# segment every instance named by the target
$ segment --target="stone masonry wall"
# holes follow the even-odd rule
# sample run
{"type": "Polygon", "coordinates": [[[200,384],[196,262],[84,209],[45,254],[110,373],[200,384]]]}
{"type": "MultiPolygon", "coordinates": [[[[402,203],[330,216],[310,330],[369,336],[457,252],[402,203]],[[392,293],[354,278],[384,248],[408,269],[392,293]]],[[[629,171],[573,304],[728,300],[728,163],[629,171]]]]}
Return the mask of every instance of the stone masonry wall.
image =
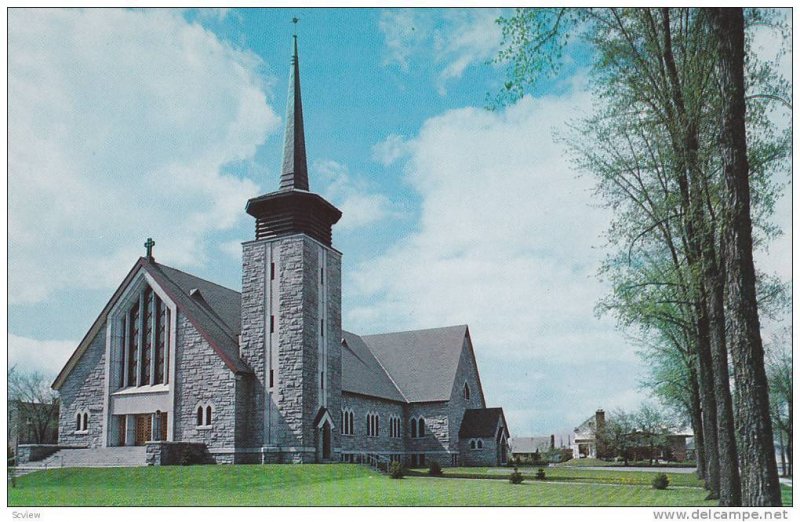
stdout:
{"type": "MultiPolygon", "coordinates": [[[[414,403],[407,406],[405,439],[408,452],[440,452],[447,451],[450,446],[450,409],[447,401],[428,403],[414,403]],[[412,418],[417,418],[421,416],[425,417],[425,433],[424,437],[411,438],[409,423],[412,418]]],[[[439,464],[446,464],[444,461],[439,464]]]]}
{"type": "Polygon", "coordinates": [[[307,308],[316,309],[316,298],[312,299],[304,293],[304,242],[302,236],[293,236],[279,241],[280,263],[277,276],[279,281],[279,312],[277,318],[276,330],[278,334],[277,406],[279,412],[278,445],[288,447],[307,447],[312,445],[307,426],[314,417],[308,418],[306,403],[310,397],[304,397],[306,376],[308,369],[303,367],[311,363],[310,357],[316,357],[316,350],[309,350],[305,348],[304,330],[313,330],[307,335],[312,335],[318,331],[311,323],[310,328],[304,328],[304,322],[311,313],[307,308]]]}
{"type": "Polygon", "coordinates": [[[235,443],[235,401],[236,379],[233,373],[183,314],[179,312],[177,320],[177,331],[175,409],[174,415],[175,429],[174,441],[204,442],[211,452],[218,448],[233,448],[235,443]],[[211,403],[213,410],[211,427],[197,427],[196,414],[198,403],[211,403]]]}
{"type": "MultiPolygon", "coordinates": [[[[254,372],[253,381],[250,385],[251,393],[248,406],[251,415],[249,425],[250,432],[249,436],[251,447],[262,446],[262,426],[264,425],[266,364],[264,349],[264,337],[267,333],[265,302],[267,290],[266,286],[268,274],[266,265],[265,241],[243,243],[243,257],[241,307],[242,313],[240,342],[242,358],[254,372]]],[[[239,433],[241,439],[243,434],[239,433]]]]}
{"type": "Polygon", "coordinates": [[[459,361],[448,407],[449,411],[448,416],[450,420],[449,427],[449,450],[454,451],[461,451],[458,436],[465,409],[471,409],[486,408],[477,368],[471,353],[470,339],[465,338],[459,361]],[[464,395],[464,386],[466,382],[470,388],[470,400],[465,400],[464,395]]]}
{"type": "Polygon", "coordinates": [[[89,447],[101,447],[103,443],[102,439],[103,421],[103,407],[105,388],[105,357],[106,329],[104,325],[80,358],[72,372],[68,375],[59,392],[60,402],[58,438],[59,445],[89,447]],[[76,413],[85,408],[89,409],[88,433],[76,433],[76,413]]]}
{"type": "Polygon", "coordinates": [[[471,449],[469,443],[469,439],[460,442],[460,459],[463,466],[495,466],[499,465],[498,452],[497,444],[494,438],[482,438],[483,444],[483,449],[471,449]]]}
{"type": "MultiPolygon", "coordinates": [[[[354,416],[354,435],[340,435],[342,452],[405,452],[404,436],[408,434],[404,414],[404,405],[400,403],[357,395],[343,392],[341,406],[346,409],[352,409],[354,416]],[[377,437],[368,437],[366,415],[371,412],[379,415],[379,429],[377,437]],[[401,422],[401,436],[397,438],[389,437],[389,420],[392,415],[400,416],[401,422]]],[[[337,427],[337,432],[340,433],[341,414],[339,410],[334,417],[337,427]]]]}
{"type": "MultiPolygon", "coordinates": [[[[342,392],[341,388],[342,376],[342,349],[341,342],[342,338],[341,315],[341,255],[331,249],[327,249],[324,283],[327,302],[326,311],[327,317],[326,322],[327,372],[325,385],[327,389],[327,406],[333,420],[334,424],[331,434],[331,445],[334,450],[341,447],[341,439],[339,422],[342,405],[342,392]]],[[[334,459],[338,459],[338,455],[333,455],[334,459]]]]}

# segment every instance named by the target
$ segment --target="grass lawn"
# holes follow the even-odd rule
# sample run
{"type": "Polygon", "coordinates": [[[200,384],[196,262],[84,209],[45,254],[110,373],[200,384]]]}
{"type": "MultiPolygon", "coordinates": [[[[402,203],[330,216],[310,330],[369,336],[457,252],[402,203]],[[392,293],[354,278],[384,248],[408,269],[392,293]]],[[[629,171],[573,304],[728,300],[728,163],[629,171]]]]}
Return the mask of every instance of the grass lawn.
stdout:
{"type": "Polygon", "coordinates": [[[704,501],[705,491],[697,487],[672,488],[662,491],[653,490],[649,484],[626,485],[584,481],[573,484],[527,480],[521,485],[512,485],[506,480],[412,477],[396,480],[357,465],[255,465],[87,469],[73,468],[36,472],[18,479],[17,487],[8,489],[8,506],[190,506],[238,505],[259,506],[603,506],[713,506],[714,502],[704,501]]]}

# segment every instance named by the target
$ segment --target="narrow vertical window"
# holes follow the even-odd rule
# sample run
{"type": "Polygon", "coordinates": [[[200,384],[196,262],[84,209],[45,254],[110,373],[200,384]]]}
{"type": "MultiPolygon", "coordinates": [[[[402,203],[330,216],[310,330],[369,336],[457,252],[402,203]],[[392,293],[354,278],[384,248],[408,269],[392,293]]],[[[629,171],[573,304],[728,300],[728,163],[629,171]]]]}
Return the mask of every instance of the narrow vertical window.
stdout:
{"type": "Polygon", "coordinates": [[[468,401],[470,398],[470,389],[467,383],[465,381],[464,388],[464,399],[468,401]]]}
{"type": "Polygon", "coordinates": [[[269,376],[269,385],[270,387],[274,387],[274,370],[272,369],[270,369],[269,376]]]}
{"type": "Polygon", "coordinates": [[[417,420],[412,418],[410,423],[411,427],[411,438],[416,438],[417,436],[417,420]]]}
{"type": "Polygon", "coordinates": [[[270,333],[274,333],[274,323],[275,323],[274,319],[274,315],[271,315],[270,318],[270,333]]]}
{"type": "Polygon", "coordinates": [[[137,380],[138,354],[139,332],[139,302],[137,301],[130,310],[128,320],[128,336],[127,340],[128,350],[128,378],[127,380],[128,386],[137,386],[137,380]]]}
{"type": "Polygon", "coordinates": [[[324,285],[324,268],[321,267],[320,270],[320,284],[323,285],[324,285]]]}
{"type": "Polygon", "coordinates": [[[88,413],[84,413],[83,416],[83,423],[82,430],[84,431],[88,431],[88,413]]]}
{"type": "Polygon", "coordinates": [[[324,372],[321,372],[320,375],[320,388],[323,389],[324,389],[324,372]]]}
{"type": "Polygon", "coordinates": [[[270,266],[270,280],[274,280],[275,278],[275,264],[273,261],[270,266]]]}
{"type": "Polygon", "coordinates": [[[418,432],[418,436],[420,437],[424,437],[425,435],[425,422],[424,418],[420,418],[418,422],[419,423],[418,432]]]}
{"type": "Polygon", "coordinates": [[[210,405],[206,407],[206,420],[205,424],[207,425],[211,425],[212,421],[212,409],[210,405]]]}
{"type": "Polygon", "coordinates": [[[76,431],[81,431],[81,415],[79,412],[76,416],[76,431]]]}
{"type": "Polygon", "coordinates": [[[321,319],[320,322],[320,336],[323,337],[324,337],[324,319],[321,319]]]}
{"type": "Polygon", "coordinates": [[[152,339],[152,304],[153,294],[152,289],[146,287],[144,293],[143,308],[142,312],[143,316],[143,337],[141,373],[140,385],[150,385],[151,375],[152,339]]]}
{"type": "Polygon", "coordinates": [[[197,412],[196,425],[200,427],[203,423],[203,410],[202,406],[198,406],[197,412]]]}

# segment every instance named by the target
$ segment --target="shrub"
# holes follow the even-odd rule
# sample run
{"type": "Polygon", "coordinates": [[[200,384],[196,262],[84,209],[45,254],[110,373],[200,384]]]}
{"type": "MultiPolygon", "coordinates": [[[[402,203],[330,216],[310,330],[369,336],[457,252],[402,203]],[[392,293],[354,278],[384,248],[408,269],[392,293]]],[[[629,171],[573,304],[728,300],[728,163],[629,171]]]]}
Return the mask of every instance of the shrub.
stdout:
{"type": "Polygon", "coordinates": [[[389,474],[392,479],[402,479],[404,475],[404,470],[402,464],[399,462],[392,462],[389,468],[389,474]]]}
{"type": "Polygon", "coordinates": [[[539,468],[536,473],[535,478],[537,480],[545,480],[546,478],[546,476],[544,470],[541,468],[539,468]]]}
{"type": "Polygon", "coordinates": [[[514,484],[518,484],[522,483],[524,479],[522,473],[520,472],[519,471],[517,467],[514,467],[514,471],[510,474],[509,479],[510,483],[514,484]]]}
{"type": "Polygon", "coordinates": [[[668,488],[669,483],[669,479],[665,473],[656,474],[652,482],[653,489],[663,490],[668,488]]]}
{"type": "Polygon", "coordinates": [[[429,465],[428,473],[429,475],[439,477],[443,475],[443,472],[438,462],[434,460],[432,460],[429,465]]]}

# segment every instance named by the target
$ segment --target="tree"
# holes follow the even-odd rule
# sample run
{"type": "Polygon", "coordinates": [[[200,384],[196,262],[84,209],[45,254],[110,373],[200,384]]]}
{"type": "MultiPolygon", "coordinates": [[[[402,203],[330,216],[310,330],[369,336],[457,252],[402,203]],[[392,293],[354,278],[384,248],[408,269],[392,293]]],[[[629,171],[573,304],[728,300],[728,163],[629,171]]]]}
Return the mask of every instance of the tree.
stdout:
{"type": "Polygon", "coordinates": [[[9,440],[15,440],[19,437],[29,438],[31,443],[45,443],[48,433],[56,433],[58,426],[58,419],[59,403],[57,393],[50,388],[50,380],[39,372],[27,372],[21,371],[12,366],[8,371],[8,409],[9,413],[8,426],[9,440]]]}
{"type": "MultiPolygon", "coordinates": [[[[717,57],[706,11],[699,9],[538,9],[518,10],[512,18],[501,21],[507,46],[498,58],[509,65],[509,78],[498,100],[514,99],[556,66],[569,32],[581,29],[583,39],[593,47],[595,95],[601,100],[599,113],[576,127],[576,137],[571,144],[583,168],[600,179],[598,193],[617,215],[609,231],[610,243],[623,251],[604,265],[605,274],[613,278],[614,298],[602,306],[614,312],[622,322],[646,333],[659,332],[657,350],[690,365],[671,375],[690,379],[681,386],[671,386],[672,392],[688,391],[696,440],[700,443],[706,484],[722,505],[738,505],[740,496],[734,416],[729,386],[725,304],[727,258],[724,254],[726,183],[719,173],[724,162],[718,143],[719,116],[723,111],[724,94],[714,88],[718,78],[717,57]],[[673,357],[675,349],[684,351],[685,357],[673,357]]],[[[786,138],[772,136],[765,121],[766,104],[754,103],[750,121],[755,136],[764,137],[751,157],[759,166],[754,172],[759,208],[754,214],[765,238],[771,233],[762,218],[770,213],[774,189],[767,174],[789,154],[786,138]]],[[[774,100],[781,87],[751,58],[750,83],[766,85],[764,100],[774,100]]],[[[762,22],[767,18],[753,10],[751,19],[762,22]]]]}
{"type": "Polygon", "coordinates": [[[791,341],[791,328],[785,328],[774,338],[767,352],[767,373],[770,386],[770,408],[772,421],[776,431],[776,437],[781,452],[782,470],[784,476],[792,476],[793,440],[793,387],[791,341]]]}
{"type": "Polygon", "coordinates": [[[631,436],[635,429],[635,422],[633,416],[620,409],[612,412],[608,415],[604,428],[596,432],[596,442],[598,449],[602,447],[604,455],[608,456],[612,455],[623,460],[626,467],[630,457],[629,451],[633,440],[631,436]]]}
{"type": "Polygon", "coordinates": [[[781,496],[774,450],[767,381],[756,296],[756,277],[753,259],[753,245],[750,200],[749,168],[747,154],[745,84],[744,78],[745,60],[745,28],[743,8],[718,8],[708,9],[718,54],[718,76],[722,102],[720,144],[726,191],[724,256],[726,268],[726,298],[730,319],[730,347],[734,370],[737,411],[736,422],[742,445],[742,457],[741,461],[744,498],[745,505],[760,506],[781,506],[781,496]]]}

